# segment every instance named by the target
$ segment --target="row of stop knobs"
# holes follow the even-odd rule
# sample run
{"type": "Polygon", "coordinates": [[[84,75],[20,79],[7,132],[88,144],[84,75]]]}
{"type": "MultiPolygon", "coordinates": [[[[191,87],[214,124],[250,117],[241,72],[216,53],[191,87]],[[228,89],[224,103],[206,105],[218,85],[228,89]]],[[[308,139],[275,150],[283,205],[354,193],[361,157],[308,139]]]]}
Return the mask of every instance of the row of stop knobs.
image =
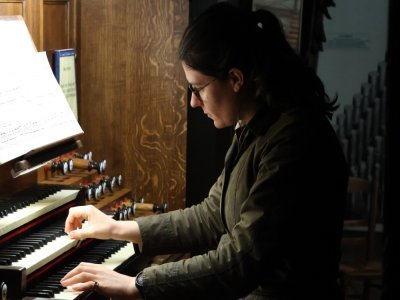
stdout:
{"type": "Polygon", "coordinates": [[[164,213],[168,211],[168,206],[165,202],[161,204],[152,203],[136,202],[132,201],[132,205],[127,205],[123,204],[122,206],[117,208],[116,212],[114,213],[113,218],[116,220],[132,220],[135,216],[138,212],[142,213],[144,212],[149,213],[156,213],[154,214],[164,213]]]}
{"type": "Polygon", "coordinates": [[[122,187],[123,183],[122,174],[117,176],[105,177],[101,178],[98,182],[93,182],[83,187],[85,190],[85,196],[87,200],[98,200],[102,197],[108,192],[113,193],[116,188],[118,187],[118,188],[122,187]]]}
{"type": "Polygon", "coordinates": [[[63,160],[59,160],[51,162],[49,168],[52,173],[56,173],[59,172],[64,175],[65,175],[70,172],[74,169],[87,170],[87,171],[96,170],[99,174],[104,173],[104,172],[106,168],[106,160],[102,160],[98,162],[83,159],[79,158],[69,158],[71,159],[63,160]]]}

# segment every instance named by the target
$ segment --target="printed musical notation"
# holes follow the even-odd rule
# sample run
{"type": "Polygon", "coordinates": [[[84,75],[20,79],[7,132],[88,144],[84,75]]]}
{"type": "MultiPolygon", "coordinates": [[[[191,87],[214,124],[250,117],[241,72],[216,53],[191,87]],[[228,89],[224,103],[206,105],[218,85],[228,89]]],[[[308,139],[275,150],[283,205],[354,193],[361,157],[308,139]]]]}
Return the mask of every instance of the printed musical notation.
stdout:
{"type": "Polygon", "coordinates": [[[64,95],[52,72],[45,53],[34,53],[16,62],[5,61],[0,58],[1,65],[0,74],[0,164],[25,154],[34,149],[79,135],[83,132],[66,100],[64,95]]]}

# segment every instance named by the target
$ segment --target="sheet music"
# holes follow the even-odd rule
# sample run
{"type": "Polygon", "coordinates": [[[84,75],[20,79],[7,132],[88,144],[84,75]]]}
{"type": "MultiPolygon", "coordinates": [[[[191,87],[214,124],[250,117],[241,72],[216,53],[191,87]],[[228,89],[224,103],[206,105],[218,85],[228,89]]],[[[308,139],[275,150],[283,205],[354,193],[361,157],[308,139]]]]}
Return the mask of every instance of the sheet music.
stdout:
{"type": "Polygon", "coordinates": [[[2,57],[7,57],[10,59],[15,58],[19,58],[20,56],[37,52],[26,25],[22,17],[23,16],[0,16],[0,42],[1,40],[0,55],[2,57]]]}
{"type": "Polygon", "coordinates": [[[69,106],[63,93],[53,74],[45,53],[25,54],[14,60],[0,55],[0,164],[4,163],[27,153],[35,149],[76,136],[83,133],[81,128],[69,106]]]}

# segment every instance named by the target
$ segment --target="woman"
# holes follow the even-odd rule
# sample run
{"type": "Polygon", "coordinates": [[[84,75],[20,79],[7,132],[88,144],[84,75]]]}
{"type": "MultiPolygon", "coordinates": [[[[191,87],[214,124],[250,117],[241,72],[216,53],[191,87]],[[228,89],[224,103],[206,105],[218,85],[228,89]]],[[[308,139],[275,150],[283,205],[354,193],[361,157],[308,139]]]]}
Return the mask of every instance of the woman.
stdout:
{"type": "Polygon", "coordinates": [[[131,222],[112,220],[91,206],[72,208],[66,222],[65,230],[71,238],[125,239],[141,245],[142,253],[157,254],[203,250],[203,254],[180,261],[146,268],[134,279],[92,264],[83,263],[67,274],[61,282],[65,287],[70,285],[77,290],[87,290],[95,286],[97,291],[112,298],[140,299],[227,299],[340,299],[337,281],[344,203],[348,176],[346,163],[337,137],[328,120],[335,109],[335,101],[330,101],[319,78],[300,59],[286,41],[279,20],[268,11],[244,12],[226,3],[220,3],[211,7],[186,29],[179,48],[179,56],[192,94],[190,102],[192,107],[200,107],[218,129],[235,125],[235,134],[225,159],[225,167],[204,201],[195,206],[165,214],[141,218],[131,222]],[[91,226],[81,230],[81,220],[88,220],[91,226]]]}

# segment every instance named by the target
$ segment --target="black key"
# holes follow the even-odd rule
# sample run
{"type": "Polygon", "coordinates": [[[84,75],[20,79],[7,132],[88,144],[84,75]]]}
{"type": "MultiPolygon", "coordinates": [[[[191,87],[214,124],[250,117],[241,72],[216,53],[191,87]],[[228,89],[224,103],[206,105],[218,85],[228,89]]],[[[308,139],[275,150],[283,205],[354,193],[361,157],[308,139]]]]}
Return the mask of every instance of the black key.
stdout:
{"type": "Polygon", "coordinates": [[[22,250],[26,253],[29,254],[33,252],[34,251],[29,248],[31,247],[27,247],[18,245],[10,245],[10,246],[6,248],[12,250],[22,250]]]}
{"type": "Polygon", "coordinates": [[[60,292],[63,288],[61,285],[61,284],[56,285],[54,284],[41,283],[41,284],[36,285],[35,284],[34,289],[43,290],[50,290],[54,293],[56,293],[60,292]]]}
{"type": "Polygon", "coordinates": [[[20,256],[21,258],[26,256],[26,252],[22,249],[23,250],[19,249],[8,249],[8,247],[3,248],[5,249],[0,250],[0,252],[4,252],[2,251],[9,253],[13,253],[20,256]]]}
{"type": "Polygon", "coordinates": [[[5,265],[3,266],[11,265],[11,260],[7,258],[3,257],[1,257],[0,260],[0,265],[5,265]]]}
{"type": "Polygon", "coordinates": [[[20,259],[25,256],[24,252],[22,255],[21,252],[18,251],[0,250],[0,258],[3,255],[7,255],[11,254],[15,256],[19,259],[20,259]]]}
{"type": "Polygon", "coordinates": [[[3,253],[1,254],[0,254],[2,258],[6,258],[12,261],[13,262],[15,262],[19,260],[21,258],[17,257],[19,256],[11,253],[3,253]]]}
{"type": "Polygon", "coordinates": [[[53,291],[49,290],[45,290],[29,289],[29,290],[25,292],[25,296],[39,297],[48,298],[53,298],[54,296],[54,295],[53,291]]]}

